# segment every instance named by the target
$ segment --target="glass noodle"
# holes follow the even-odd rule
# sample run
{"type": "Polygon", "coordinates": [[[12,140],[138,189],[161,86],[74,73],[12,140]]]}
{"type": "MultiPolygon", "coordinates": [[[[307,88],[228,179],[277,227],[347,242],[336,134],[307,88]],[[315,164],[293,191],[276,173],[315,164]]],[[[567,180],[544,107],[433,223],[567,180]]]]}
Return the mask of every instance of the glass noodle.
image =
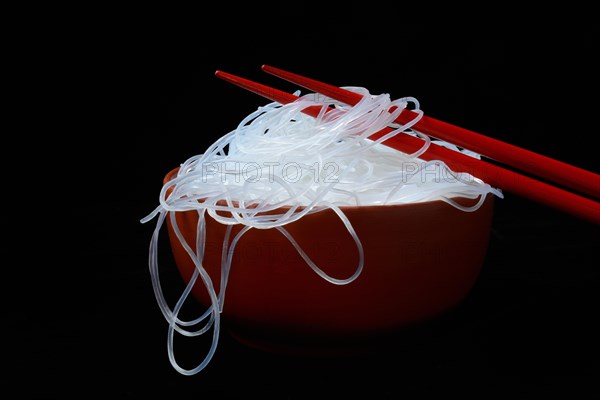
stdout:
{"type": "Polygon", "coordinates": [[[149,265],[153,287],[159,307],[168,323],[168,354],[172,366],[183,375],[193,375],[205,368],[216,350],[227,283],[235,248],[245,233],[252,229],[276,229],[288,239],[305,261],[319,276],[333,284],[342,285],[350,283],[360,275],[364,265],[364,256],[361,242],[344,212],[344,207],[401,204],[441,200],[465,212],[474,211],[480,207],[489,193],[502,198],[502,192],[467,173],[452,171],[442,160],[424,161],[419,158],[431,145],[441,145],[479,159],[479,154],[460,149],[449,143],[433,139],[410,128],[423,116],[417,99],[408,97],[392,101],[388,94],[372,95],[362,87],[344,87],[364,96],[359,103],[351,107],[319,94],[310,93],[289,104],[270,103],[260,107],[241,121],[235,129],[217,140],[203,153],[189,158],[181,164],[176,176],[162,187],[157,208],[140,222],[145,223],[156,218],[157,222],[150,242],[149,265]],[[359,255],[355,272],[349,277],[331,277],[318,267],[284,227],[308,215],[329,209],[337,214],[356,244],[359,255]],[[166,218],[170,218],[175,233],[196,267],[185,289],[173,307],[167,304],[159,279],[158,250],[159,234],[166,218]],[[205,219],[209,216],[227,227],[222,250],[220,287],[216,289],[203,265],[206,236],[205,219]],[[213,336],[211,348],[196,368],[184,369],[176,362],[173,345],[175,332],[185,336],[199,336],[212,329],[213,336]],[[186,322],[177,316],[198,280],[204,284],[212,304],[197,318],[186,322]],[[193,248],[187,244],[175,221],[175,213],[185,211],[198,212],[197,239],[193,248]],[[404,134],[417,136],[423,139],[423,146],[412,154],[406,154],[381,144],[392,136],[404,134]],[[403,126],[393,122],[407,107],[416,113],[416,118],[403,126]],[[317,119],[305,114],[301,110],[313,106],[323,107],[317,119]],[[472,207],[466,207],[455,201],[456,197],[478,199],[472,207]],[[386,127],[395,128],[374,142],[368,137],[386,127]],[[231,234],[233,225],[243,225],[242,229],[232,238],[231,234]]]}

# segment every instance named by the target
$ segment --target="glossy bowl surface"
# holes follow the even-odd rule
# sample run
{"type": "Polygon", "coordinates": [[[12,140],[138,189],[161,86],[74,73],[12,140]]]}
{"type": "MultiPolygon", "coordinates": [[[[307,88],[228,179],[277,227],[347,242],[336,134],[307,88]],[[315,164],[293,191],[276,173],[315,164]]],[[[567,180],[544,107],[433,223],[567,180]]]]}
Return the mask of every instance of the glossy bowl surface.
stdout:
{"type": "MultiPolygon", "coordinates": [[[[346,285],[335,285],[318,276],[306,263],[287,239],[277,229],[252,229],[243,236],[235,249],[225,297],[222,321],[231,334],[243,343],[269,350],[288,352],[311,348],[331,349],[340,343],[365,342],[435,317],[457,306],[471,290],[481,270],[488,246],[493,213],[493,196],[489,194],[483,205],[475,212],[464,212],[442,201],[437,201],[400,205],[349,207],[342,208],[361,241],[364,251],[364,269],[356,280],[346,285]]],[[[306,216],[285,227],[314,262],[329,275],[341,279],[351,276],[355,271],[359,257],[356,243],[334,211],[328,210],[306,216]]],[[[204,266],[211,277],[215,288],[219,288],[221,272],[221,254],[226,227],[207,216],[204,266]]],[[[175,262],[185,283],[190,279],[194,266],[175,234],[167,217],[168,232],[175,262]]],[[[190,245],[195,244],[197,216],[196,211],[176,212],[177,225],[190,245]]],[[[210,304],[204,285],[198,281],[192,293],[196,300],[204,307],[210,304]]],[[[165,184],[177,173],[175,168],[164,177],[165,184]]],[[[233,230],[232,239],[242,227],[237,225],[233,230]]],[[[472,204],[474,200],[458,199],[464,204],[472,204]]]]}

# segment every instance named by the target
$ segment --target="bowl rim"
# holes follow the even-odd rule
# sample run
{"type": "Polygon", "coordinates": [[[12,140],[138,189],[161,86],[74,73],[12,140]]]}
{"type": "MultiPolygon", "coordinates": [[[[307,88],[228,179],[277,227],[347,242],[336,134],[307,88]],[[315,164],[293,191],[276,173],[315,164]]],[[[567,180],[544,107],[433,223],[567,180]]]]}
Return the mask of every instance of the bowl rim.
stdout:
{"type": "MultiPolygon", "coordinates": [[[[458,210],[457,208],[440,199],[431,200],[409,203],[383,204],[355,205],[342,205],[337,207],[343,211],[348,210],[355,210],[359,209],[363,210],[371,208],[375,208],[379,209],[383,207],[388,208],[407,208],[440,205],[444,204],[449,206],[450,208],[458,210]]],[[[472,198],[461,196],[453,196],[449,198],[457,202],[461,205],[467,207],[475,205],[479,201],[480,197],[472,198]]],[[[181,166],[177,166],[168,171],[163,177],[163,186],[165,185],[173,179],[181,168],[181,166]]],[[[484,202],[485,203],[494,201],[494,197],[493,193],[488,193],[484,202]]],[[[292,206],[286,205],[278,208],[272,211],[283,210],[287,210],[292,206]]],[[[225,206],[225,201],[221,200],[216,203],[225,206]]],[[[172,187],[167,190],[167,195],[172,192],[173,188],[172,187]]],[[[306,206],[299,206],[298,210],[303,210],[306,206]]]]}

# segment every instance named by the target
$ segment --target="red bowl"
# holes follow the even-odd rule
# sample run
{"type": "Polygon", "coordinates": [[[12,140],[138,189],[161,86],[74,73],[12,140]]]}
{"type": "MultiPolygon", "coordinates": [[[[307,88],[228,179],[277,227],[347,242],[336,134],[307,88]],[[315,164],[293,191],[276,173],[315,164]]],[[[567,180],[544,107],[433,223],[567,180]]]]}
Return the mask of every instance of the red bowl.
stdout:
{"type": "MultiPolygon", "coordinates": [[[[235,250],[221,316],[223,327],[238,340],[261,349],[290,353],[307,352],[327,353],[356,348],[402,329],[436,317],[458,305],[471,290],[481,270],[488,245],[493,213],[493,196],[489,195],[483,205],[474,212],[462,211],[442,201],[435,201],[398,205],[341,207],[361,241],[364,251],[364,269],[357,279],[346,285],[335,285],[318,276],[301,257],[289,241],[277,229],[251,229],[239,241],[235,250]]],[[[356,244],[337,215],[331,209],[303,217],[285,227],[316,264],[329,275],[338,278],[348,278],[356,269],[359,257],[356,244]]],[[[219,288],[221,272],[221,253],[226,227],[207,215],[204,266],[211,277],[215,288],[219,288]]],[[[195,268],[176,236],[167,217],[170,242],[176,265],[184,281],[188,282],[195,268]]],[[[195,244],[198,213],[194,211],[176,212],[177,224],[189,245],[195,244]]],[[[210,304],[205,287],[199,280],[191,293],[204,309],[210,304]]],[[[165,175],[164,184],[176,175],[177,168],[165,175]]],[[[454,198],[464,205],[473,204],[475,200],[454,198]]],[[[234,226],[231,239],[243,226],[234,226]]]]}

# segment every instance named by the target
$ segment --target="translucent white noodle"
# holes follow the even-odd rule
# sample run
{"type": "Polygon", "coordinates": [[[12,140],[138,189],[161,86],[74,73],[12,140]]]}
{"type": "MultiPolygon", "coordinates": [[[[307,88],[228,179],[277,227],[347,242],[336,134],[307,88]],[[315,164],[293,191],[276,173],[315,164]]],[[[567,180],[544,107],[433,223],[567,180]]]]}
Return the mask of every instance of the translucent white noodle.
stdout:
{"type": "Polygon", "coordinates": [[[291,104],[269,103],[244,118],[235,129],[214,142],[205,153],[193,156],[181,164],[176,176],[161,189],[158,207],[143,220],[143,224],[158,216],[149,251],[149,266],[154,292],[160,309],[168,323],[168,354],[172,366],[183,375],[194,375],[206,367],[216,350],[227,285],[236,246],[249,229],[276,229],[286,238],[318,276],[335,285],[349,284],[359,277],[364,265],[364,255],[361,241],[342,209],[347,206],[390,205],[440,200],[466,212],[478,210],[489,193],[503,198],[501,191],[464,172],[453,172],[442,160],[424,161],[419,158],[430,146],[441,145],[476,158],[478,154],[460,149],[449,143],[433,140],[412,128],[423,114],[416,99],[408,97],[392,101],[388,94],[372,95],[363,87],[346,87],[363,95],[363,99],[352,107],[310,92],[291,104]],[[308,215],[330,209],[337,214],[356,244],[358,256],[355,272],[350,277],[332,277],[316,265],[284,226],[308,215]],[[159,233],[167,215],[177,237],[195,266],[194,273],[176,304],[171,309],[164,297],[159,277],[158,258],[159,233]],[[222,249],[220,286],[217,291],[203,265],[207,215],[227,227],[222,249]],[[212,346],[196,368],[184,369],[176,361],[174,354],[174,333],[196,337],[213,328],[212,346]],[[203,283],[212,304],[197,318],[190,321],[182,321],[178,316],[194,285],[203,283]],[[193,248],[186,243],[175,219],[175,213],[185,211],[198,212],[197,239],[193,248]],[[383,145],[384,140],[403,133],[423,138],[423,146],[412,154],[407,154],[383,145]],[[417,116],[404,126],[393,122],[408,107],[417,116]],[[301,111],[310,106],[323,107],[317,119],[301,111]],[[479,200],[468,208],[455,201],[456,196],[479,200]],[[377,140],[370,140],[370,136],[386,127],[393,130],[377,140]],[[240,225],[244,228],[231,238],[234,225],[240,225]]]}

